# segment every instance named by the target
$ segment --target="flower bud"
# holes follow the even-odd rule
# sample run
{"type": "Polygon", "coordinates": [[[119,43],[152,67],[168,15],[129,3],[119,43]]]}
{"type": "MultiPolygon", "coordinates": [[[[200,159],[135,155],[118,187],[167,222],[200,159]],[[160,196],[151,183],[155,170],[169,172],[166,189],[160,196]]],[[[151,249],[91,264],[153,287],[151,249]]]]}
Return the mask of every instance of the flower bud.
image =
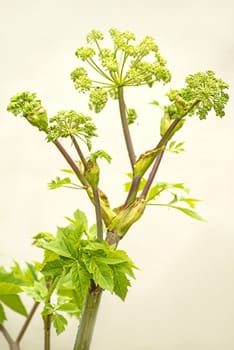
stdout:
{"type": "Polygon", "coordinates": [[[175,102],[179,116],[183,116],[182,117],[186,115],[187,109],[186,104],[182,97],[181,96],[177,94],[175,97],[175,102]]]}
{"type": "Polygon", "coordinates": [[[26,114],[25,113],[25,118],[34,126],[36,126],[40,131],[44,131],[47,132],[48,126],[48,122],[47,113],[44,107],[40,105],[40,106],[35,108],[32,113],[26,114]]]}
{"type": "Polygon", "coordinates": [[[132,203],[127,207],[122,209],[113,219],[110,224],[108,228],[108,231],[116,230],[117,234],[120,240],[125,234],[126,234],[129,229],[142,215],[145,209],[146,205],[146,201],[141,197],[139,197],[132,203]]]}
{"type": "Polygon", "coordinates": [[[173,121],[173,119],[172,121],[168,112],[165,112],[163,117],[161,118],[160,127],[160,135],[163,136],[166,132],[170,126],[173,121]]]}
{"type": "Polygon", "coordinates": [[[89,159],[86,164],[86,168],[84,173],[85,177],[89,183],[92,188],[96,188],[98,187],[99,179],[99,169],[98,164],[94,161],[90,159],[89,159]]]}
{"type": "Polygon", "coordinates": [[[150,166],[154,160],[156,156],[159,152],[159,149],[153,149],[148,151],[143,154],[141,154],[134,165],[134,176],[138,176],[142,177],[150,166]]]}

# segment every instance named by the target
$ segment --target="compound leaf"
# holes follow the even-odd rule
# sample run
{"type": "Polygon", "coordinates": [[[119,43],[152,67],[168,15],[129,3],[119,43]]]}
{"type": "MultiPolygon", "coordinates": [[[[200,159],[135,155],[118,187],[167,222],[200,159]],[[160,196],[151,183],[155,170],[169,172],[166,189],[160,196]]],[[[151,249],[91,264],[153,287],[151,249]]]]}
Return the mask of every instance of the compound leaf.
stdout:
{"type": "Polygon", "coordinates": [[[1,324],[6,320],[7,320],[5,312],[3,307],[1,303],[0,304],[0,324],[1,324]]]}
{"type": "Polygon", "coordinates": [[[14,311],[24,316],[27,316],[27,311],[19,296],[14,294],[12,295],[2,295],[0,296],[0,300],[7,306],[14,311]]]}
{"type": "Polygon", "coordinates": [[[67,325],[67,321],[65,317],[62,315],[56,312],[52,314],[51,319],[52,323],[55,328],[57,335],[61,334],[65,329],[67,325]]]}

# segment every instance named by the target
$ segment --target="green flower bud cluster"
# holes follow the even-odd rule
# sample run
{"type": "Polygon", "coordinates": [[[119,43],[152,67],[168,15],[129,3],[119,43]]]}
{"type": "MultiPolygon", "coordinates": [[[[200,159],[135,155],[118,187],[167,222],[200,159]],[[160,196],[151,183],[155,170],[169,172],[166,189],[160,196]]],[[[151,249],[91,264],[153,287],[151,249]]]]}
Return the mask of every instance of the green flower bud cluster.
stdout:
{"type": "Polygon", "coordinates": [[[71,74],[71,78],[74,83],[75,88],[80,92],[85,92],[90,90],[92,86],[92,80],[88,78],[88,74],[86,70],[82,67],[79,67],[74,70],[73,70],[71,74]]]}
{"type": "Polygon", "coordinates": [[[107,48],[103,48],[99,55],[101,62],[102,66],[111,73],[112,72],[118,72],[118,63],[116,59],[115,55],[111,50],[107,48]]]}
{"type": "Polygon", "coordinates": [[[137,113],[135,109],[131,108],[130,107],[127,111],[127,121],[129,125],[134,123],[136,120],[138,116],[137,117],[137,113]]]}
{"type": "Polygon", "coordinates": [[[160,54],[156,43],[153,37],[147,36],[138,43],[135,43],[136,39],[135,34],[129,31],[121,31],[111,28],[109,33],[113,42],[113,49],[102,47],[100,43],[104,38],[103,34],[96,30],[92,30],[87,36],[88,47],[81,47],[76,50],[76,56],[82,61],[88,64],[97,75],[90,79],[87,72],[82,66],[77,68],[70,74],[76,89],[80,92],[85,92],[90,91],[90,100],[89,107],[98,113],[105,107],[108,97],[116,97],[116,88],[124,86],[134,86],[147,85],[151,87],[157,81],[163,81],[165,84],[171,80],[171,75],[169,71],[166,67],[166,61],[160,54]],[[100,88],[99,92],[96,88],[100,88]]]}
{"type": "Polygon", "coordinates": [[[50,120],[50,125],[48,129],[48,135],[47,137],[48,141],[54,141],[60,137],[64,138],[70,136],[77,136],[83,140],[87,144],[90,149],[91,147],[91,137],[97,136],[96,131],[96,126],[91,122],[92,118],[84,115],[73,110],[67,111],[62,110],[57,113],[57,115],[53,116],[50,120]]]}
{"type": "Polygon", "coordinates": [[[40,100],[37,98],[36,93],[31,93],[27,91],[25,92],[19,93],[12,97],[8,106],[7,110],[16,116],[21,116],[27,118],[28,122],[35,126],[41,131],[47,131],[48,126],[48,122],[47,113],[45,109],[42,105],[40,100]]]}
{"type": "Polygon", "coordinates": [[[163,81],[167,84],[171,79],[171,75],[169,71],[165,66],[160,64],[158,62],[150,63],[141,61],[137,63],[133,62],[126,74],[126,80],[129,86],[130,85],[146,85],[146,83],[149,87],[153,87],[152,86],[155,81],[163,81]]]}
{"type": "Polygon", "coordinates": [[[89,98],[89,106],[90,110],[94,110],[97,113],[99,113],[105,106],[108,100],[108,95],[107,91],[103,88],[101,88],[97,87],[91,91],[89,98]]]}
{"type": "Polygon", "coordinates": [[[113,28],[109,30],[109,32],[112,38],[114,45],[114,49],[115,51],[120,50],[124,52],[130,56],[136,56],[137,52],[135,47],[133,45],[129,44],[129,41],[133,40],[134,42],[136,39],[135,34],[130,31],[127,31],[121,32],[118,30],[114,28],[113,28]]]}
{"type": "Polygon", "coordinates": [[[87,42],[87,43],[91,43],[96,42],[99,40],[103,40],[104,38],[103,34],[99,31],[95,30],[92,30],[87,36],[86,38],[87,42]]]}
{"type": "Polygon", "coordinates": [[[95,54],[95,50],[91,47],[82,47],[78,49],[77,49],[76,53],[75,51],[76,56],[82,60],[82,61],[86,61],[87,59],[92,58],[95,54]]]}
{"type": "Polygon", "coordinates": [[[204,73],[199,72],[193,75],[189,75],[186,79],[186,86],[180,90],[171,90],[167,97],[174,103],[169,107],[169,111],[173,112],[182,116],[187,114],[190,115],[198,115],[200,119],[205,119],[208,114],[213,108],[217,116],[222,117],[224,116],[224,108],[229,98],[229,97],[225,90],[228,89],[228,84],[216,77],[214,71],[208,71],[204,73]]]}

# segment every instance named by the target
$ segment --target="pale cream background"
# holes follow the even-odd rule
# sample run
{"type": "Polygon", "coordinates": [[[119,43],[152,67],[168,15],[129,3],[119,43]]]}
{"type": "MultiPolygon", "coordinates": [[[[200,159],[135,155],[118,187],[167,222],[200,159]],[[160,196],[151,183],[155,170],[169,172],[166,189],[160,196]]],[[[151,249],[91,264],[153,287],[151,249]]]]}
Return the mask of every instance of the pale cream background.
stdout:
{"type": "MultiPolygon", "coordinates": [[[[59,174],[59,169],[65,166],[64,161],[51,144],[44,143],[44,136],[22,121],[6,113],[6,107],[11,95],[22,90],[36,91],[51,115],[60,109],[74,108],[86,112],[85,98],[78,97],[69,78],[70,71],[77,65],[74,50],[83,43],[86,34],[92,27],[105,31],[112,27],[133,30],[139,37],[147,34],[155,36],[174,76],[174,86],[179,87],[187,74],[202,70],[211,69],[230,84],[231,99],[224,119],[220,120],[211,115],[206,122],[191,119],[177,139],[186,140],[187,153],[177,156],[166,156],[157,178],[162,181],[183,181],[191,187],[192,195],[205,199],[199,206],[199,211],[209,222],[205,224],[197,222],[182,215],[166,209],[149,209],[142,221],[138,223],[121,244],[141,269],[125,303],[106,293],[103,298],[92,347],[93,350],[234,350],[234,231],[233,216],[234,176],[233,137],[234,121],[233,117],[234,47],[233,0],[162,1],[144,0],[95,1],[53,0],[0,0],[0,166],[0,264],[10,265],[13,258],[21,262],[40,258],[42,253],[31,246],[31,236],[41,230],[54,231],[56,226],[65,224],[64,215],[70,215],[77,207],[88,211],[91,223],[94,216],[85,197],[79,197],[79,193],[62,190],[49,192],[46,185],[49,180],[59,174]]],[[[122,156],[123,143],[118,139],[119,121],[113,105],[109,104],[103,115],[94,116],[100,128],[101,141],[112,155],[117,154],[110,169],[104,165],[106,173],[103,178],[104,190],[109,193],[114,205],[118,205],[123,198],[122,186],[128,167],[127,159],[122,156]]],[[[137,91],[137,97],[127,94],[131,106],[137,106],[140,114],[139,125],[134,126],[134,133],[138,142],[137,153],[154,146],[158,133],[156,111],[147,103],[157,97],[156,92],[166,92],[157,87],[149,91],[145,89],[137,91]]],[[[32,333],[27,335],[22,344],[22,350],[42,349],[40,317],[32,323],[32,333]]],[[[71,321],[68,331],[58,338],[54,336],[53,349],[60,350],[71,349],[77,324],[71,321]]],[[[9,327],[15,335],[23,319],[14,315],[9,322],[9,327]]],[[[0,350],[8,349],[0,334],[0,350]]]]}

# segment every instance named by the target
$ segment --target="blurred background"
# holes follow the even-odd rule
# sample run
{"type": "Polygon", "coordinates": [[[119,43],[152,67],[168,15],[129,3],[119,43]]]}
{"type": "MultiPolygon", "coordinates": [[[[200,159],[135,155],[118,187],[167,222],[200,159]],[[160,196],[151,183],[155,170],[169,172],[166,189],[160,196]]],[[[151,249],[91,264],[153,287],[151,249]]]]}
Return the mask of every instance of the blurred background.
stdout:
{"type": "MultiPolygon", "coordinates": [[[[0,0],[0,170],[0,265],[11,266],[14,259],[22,264],[42,257],[42,252],[31,245],[33,235],[40,231],[55,232],[56,226],[67,224],[63,216],[70,216],[78,208],[87,212],[91,226],[94,220],[93,210],[86,198],[78,192],[64,189],[49,191],[47,185],[50,180],[61,174],[59,170],[67,165],[52,144],[45,142],[43,135],[19,118],[15,118],[5,111],[11,96],[23,90],[35,91],[51,116],[61,109],[73,109],[93,115],[88,109],[86,96],[78,95],[69,77],[71,71],[79,64],[74,54],[76,48],[84,44],[87,32],[94,28],[106,33],[112,27],[134,31],[139,39],[148,34],[155,37],[162,54],[167,60],[173,79],[167,88],[157,83],[153,89],[142,88],[126,92],[126,101],[129,106],[137,109],[139,116],[138,123],[132,127],[137,154],[154,147],[158,139],[160,112],[148,103],[154,99],[164,101],[164,95],[170,87],[180,88],[188,74],[210,69],[230,85],[230,101],[226,109],[226,116],[221,120],[211,113],[205,122],[192,117],[175,139],[185,142],[186,153],[178,155],[169,154],[164,158],[158,176],[158,181],[183,182],[191,189],[191,196],[204,200],[197,207],[199,214],[206,218],[207,223],[201,223],[172,210],[150,207],[142,220],[133,227],[120,246],[127,251],[140,270],[124,303],[106,292],[103,297],[92,346],[92,350],[157,350],[234,350],[234,226],[233,222],[234,194],[233,90],[234,82],[234,28],[233,19],[234,3],[230,0],[180,0],[174,1],[143,0],[94,1],[66,0],[0,0]]],[[[108,104],[102,114],[93,116],[101,135],[93,147],[104,149],[113,156],[111,167],[103,163],[101,187],[109,195],[113,206],[119,205],[124,197],[123,187],[129,167],[124,147],[117,110],[114,102],[108,104]]],[[[42,324],[38,313],[22,343],[22,350],[42,349],[42,324]]],[[[53,349],[63,350],[72,348],[78,322],[71,320],[67,331],[58,337],[53,333],[53,349]]],[[[6,324],[12,335],[16,335],[23,321],[22,317],[9,312],[9,320],[6,324]]],[[[0,333],[0,350],[9,349],[0,333]]]]}

